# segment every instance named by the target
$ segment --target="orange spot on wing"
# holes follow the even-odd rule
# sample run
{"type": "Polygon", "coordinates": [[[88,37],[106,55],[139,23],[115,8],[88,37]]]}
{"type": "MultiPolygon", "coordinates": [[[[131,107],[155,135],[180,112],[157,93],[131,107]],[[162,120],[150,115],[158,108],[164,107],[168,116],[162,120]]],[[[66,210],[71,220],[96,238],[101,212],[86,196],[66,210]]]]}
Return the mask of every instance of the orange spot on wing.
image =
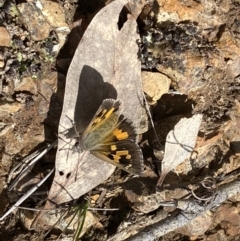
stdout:
{"type": "Polygon", "coordinates": [[[130,156],[128,150],[123,150],[119,151],[116,151],[116,155],[122,156],[126,156],[126,157],[130,156]]]}
{"type": "Polygon", "coordinates": [[[117,149],[116,145],[111,145],[111,151],[116,151],[117,149]]]}
{"type": "Polygon", "coordinates": [[[105,118],[109,118],[114,111],[116,109],[113,107],[106,113],[105,118]]]}
{"type": "Polygon", "coordinates": [[[113,133],[115,137],[119,140],[123,140],[127,139],[129,135],[128,134],[126,131],[124,132],[120,129],[115,129],[113,133]]]}

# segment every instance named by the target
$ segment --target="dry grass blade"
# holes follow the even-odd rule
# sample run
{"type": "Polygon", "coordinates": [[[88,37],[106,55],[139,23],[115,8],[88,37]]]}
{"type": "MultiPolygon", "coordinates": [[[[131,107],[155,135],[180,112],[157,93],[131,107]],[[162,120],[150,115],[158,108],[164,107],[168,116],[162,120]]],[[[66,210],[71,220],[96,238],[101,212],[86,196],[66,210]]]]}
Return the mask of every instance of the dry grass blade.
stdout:
{"type": "Polygon", "coordinates": [[[167,174],[172,170],[178,165],[188,158],[189,158],[194,148],[196,141],[197,136],[201,122],[202,118],[202,114],[197,114],[190,118],[184,118],[180,120],[174,128],[167,136],[164,158],[162,164],[162,173],[159,180],[157,186],[161,186],[167,174]]]}
{"type": "Polygon", "coordinates": [[[78,226],[76,231],[74,235],[73,241],[75,241],[79,240],[81,233],[83,229],[83,226],[85,221],[87,209],[88,206],[86,202],[85,205],[82,207],[78,207],[76,211],[78,213],[79,219],[81,219],[78,224],[78,226]]]}
{"type": "MultiPolygon", "coordinates": [[[[86,201],[85,203],[75,204],[72,205],[67,208],[59,209],[65,212],[61,213],[54,213],[52,212],[55,210],[49,210],[53,213],[52,214],[49,213],[49,218],[48,220],[46,215],[45,218],[45,222],[47,222],[50,218],[51,220],[50,222],[56,219],[56,221],[49,230],[45,233],[45,237],[46,237],[50,234],[53,229],[58,229],[62,231],[57,240],[62,240],[61,238],[64,233],[68,233],[70,231],[68,230],[74,231],[73,238],[73,240],[78,240],[80,236],[82,236],[84,232],[85,233],[86,229],[86,226],[83,233],[82,234],[83,229],[84,225],[88,208],[88,205],[86,201]]],[[[56,208],[55,211],[57,210],[56,208]]]]}

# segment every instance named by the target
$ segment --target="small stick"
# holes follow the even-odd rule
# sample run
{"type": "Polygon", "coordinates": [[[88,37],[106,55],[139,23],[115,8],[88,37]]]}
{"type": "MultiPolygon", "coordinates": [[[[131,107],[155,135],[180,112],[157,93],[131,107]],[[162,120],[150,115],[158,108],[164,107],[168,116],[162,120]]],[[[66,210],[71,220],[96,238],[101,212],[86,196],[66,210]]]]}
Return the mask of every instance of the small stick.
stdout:
{"type": "MultiPolygon", "coordinates": [[[[8,191],[11,191],[17,183],[22,175],[32,166],[43,156],[55,145],[57,144],[57,139],[51,144],[47,146],[49,147],[45,148],[39,155],[39,150],[38,150],[30,155],[23,160],[23,164],[22,162],[10,172],[10,176],[12,176],[14,171],[22,164],[22,166],[19,174],[12,184],[9,186],[8,191]],[[28,162],[33,158],[34,158],[29,164],[28,162]],[[23,167],[24,167],[24,163],[26,167],[22,170],[23,167]],[[38,155],[37,157],[35,156],[38,155]]],[[[10,178],[7,179],[9,179],[8,182],[10,181],[10,178]]],[[[42,150],[43,148],[39,149],[42,150]]]]}
{"type": "Polygon", "coordinates": [[[54,167],[42,180],[33,187],[23,196],[4,214],[0,219],[1,222],[5,217],[6,217],[12,212],[23,202],[34,192],[41,186],[54,171],[54,167]]]}

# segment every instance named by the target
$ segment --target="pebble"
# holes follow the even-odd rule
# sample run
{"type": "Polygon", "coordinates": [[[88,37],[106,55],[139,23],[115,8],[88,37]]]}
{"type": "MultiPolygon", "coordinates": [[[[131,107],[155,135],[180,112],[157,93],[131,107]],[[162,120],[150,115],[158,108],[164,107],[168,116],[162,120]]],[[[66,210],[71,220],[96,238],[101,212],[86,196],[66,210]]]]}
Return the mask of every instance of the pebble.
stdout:
{"type": "Polygon", "coordinates": [[[11,38],[9,33],[7,29],[4,27],[0,27],[0,46],[2,46],[9,47],[10,45],[11,38]]]}
{"type": "Polygon", "coordinates": [[[51,30],[51,26],[50,25],[42,14],[41,10],[32,2],[27,2],[25,3],[21,3],[17,5],[19,11],[21,15],[21,19],[24,25],[28,30],[31,36],[31,39],[35,41],[40,41],[45,39],[48,37],[51,30]]]}

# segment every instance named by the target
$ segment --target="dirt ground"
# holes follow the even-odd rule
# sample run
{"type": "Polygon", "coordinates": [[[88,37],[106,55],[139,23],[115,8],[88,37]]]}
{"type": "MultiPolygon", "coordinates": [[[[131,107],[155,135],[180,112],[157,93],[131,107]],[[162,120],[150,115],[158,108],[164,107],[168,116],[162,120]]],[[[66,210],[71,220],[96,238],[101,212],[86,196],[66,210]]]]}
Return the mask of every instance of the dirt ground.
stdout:
{"type": "MultiPolygon", "coordinates": [[[[86,219],[89,223],[81,240],[124,240],[137,233],[138,237],[128,240],[147,240],[143,234],[150,235],[148,240],[220,240],[235,241],[240,240],[240,198],[239,194],[240,140],[240,0],[214,1],[181,1],[177,0],[157,1],[133,1],[136,7],[133,11],[140,13],[137,22],[140,36],[139,45],[139,56],[141,60],[143,88],[152,116],[159,143],[150,124],[146,125],[140,136],[140,142],[148,175],[139,178],[133,177],[117,168],[110,178],[73,203],[81,207],[88,203],[88,207],[97,208],[107,208],[111,211],[87,211],[86,219]],[[190,158],[180,164],[166,176],[163,187],[158,183],[167,135],[182,118],[193,116],[200,113],[202,117],[194,150],[190,158]],[[180,207],[163,207],[159,203],[165,200],[174,204],[173,200],[186,201],[193,205],[193,210],[183,213],[180,207]],[[178,219],[181,214],[189,220],[178,219]],[[173,224],[175,216],[178,224],[173,224]],[[220,195],[221,201],[216,201],[220,195]],[[167,229],[165,224],[172,228],[167,229]]],[[[63,104],[67,71],[79,42],[95,15],[112,1],[82,0],[41,1],[43,8],[36,7],[36,2],[1,0],[0,5],[0,143],[0,217],[4,214],[15,202],[54,167],[56,148],[48,152],[20,181],[12,191],[8,191],[10,171],[27,156],[57,139],[58,127],[63,104]]],[[[38,229],[28,229],[36,211],[17,210],[0,222],[0,240],[71,240],[73,230],[63,233],[55,226],[46,236],[46,230],[40,224],[38,229]]],[[[46,200],[53,176],[20,206],[42,209],[46,200]]],[[[41,221],[49,223],[57,220],[51,216],[54,221],[41,221]]],[[[126,8],[121,14],[130,10],[126,8]]]]}

